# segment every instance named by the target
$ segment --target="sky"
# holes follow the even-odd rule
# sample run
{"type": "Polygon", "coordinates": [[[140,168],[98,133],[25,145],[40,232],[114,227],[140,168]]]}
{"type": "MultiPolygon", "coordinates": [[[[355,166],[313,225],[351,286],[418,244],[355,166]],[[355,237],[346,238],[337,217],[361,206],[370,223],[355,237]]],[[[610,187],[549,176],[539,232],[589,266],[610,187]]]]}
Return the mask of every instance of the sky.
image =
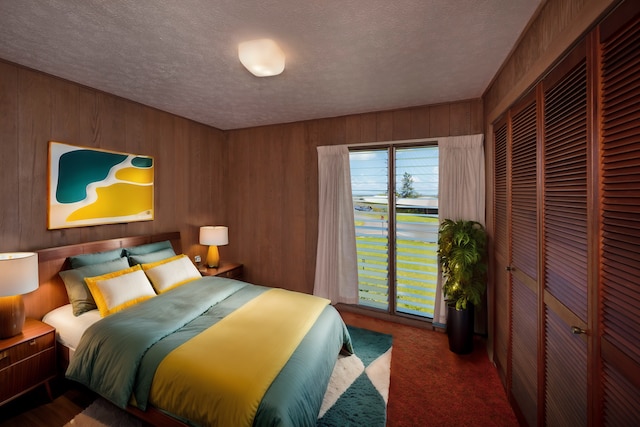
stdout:
{"type": "MultiPolygon", "coordinates": [[[[413,188],[422,196],[438,196],[438,146],[429,146],[427,147],[418,147],[396,148],[396,186],[398,191],[401,187],[403,174],[407,171],[413,178],[413,188]]],[[[381,149],[361,151],[351,151],[350,156],[352,191],[355,196],[364,196],[383,195],[387,193],[388,160],[388,152],[386,147],[381,149]]]]}

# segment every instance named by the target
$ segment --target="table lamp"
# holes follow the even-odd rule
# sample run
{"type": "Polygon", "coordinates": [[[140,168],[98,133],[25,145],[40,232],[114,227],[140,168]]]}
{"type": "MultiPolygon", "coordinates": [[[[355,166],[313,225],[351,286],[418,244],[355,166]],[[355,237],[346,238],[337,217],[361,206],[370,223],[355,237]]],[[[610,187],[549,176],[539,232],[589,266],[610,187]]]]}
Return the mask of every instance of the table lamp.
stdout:
{"type": "Polygon", "coordinates": [[[228,228],[225,226],[204,226],[200,227],[199,242],[200,244],[209,246],[206,259],[206,265],[210,268],[217,268],[219,264],[219,255],[218,246],[228,244],[228,228]]]}
{"type": "Polygon", "coordinates": [[[33,291],[38,288],[38,257],[36,253],[24,252],[15,252],[11,253],[0,253],[0,339],[4,339],[17,335],[21,333],[25,318],[25,310],[22,295],[33,291]]]}

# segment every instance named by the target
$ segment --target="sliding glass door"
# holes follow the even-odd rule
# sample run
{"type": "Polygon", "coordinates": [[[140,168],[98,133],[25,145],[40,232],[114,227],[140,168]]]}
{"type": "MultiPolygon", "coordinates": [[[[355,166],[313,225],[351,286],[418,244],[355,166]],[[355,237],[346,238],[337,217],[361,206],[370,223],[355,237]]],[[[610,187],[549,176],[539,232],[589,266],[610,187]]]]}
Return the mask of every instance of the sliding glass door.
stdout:
{"type": "Polygon", "coordinates": [[[415,146],[391,146],[360,149],[350,151],[350,161],[358,259],[359,287],[359,305],[390,312],[433,318],[437,269],[438,191],[438,147],[434,144],[415,146]]]}

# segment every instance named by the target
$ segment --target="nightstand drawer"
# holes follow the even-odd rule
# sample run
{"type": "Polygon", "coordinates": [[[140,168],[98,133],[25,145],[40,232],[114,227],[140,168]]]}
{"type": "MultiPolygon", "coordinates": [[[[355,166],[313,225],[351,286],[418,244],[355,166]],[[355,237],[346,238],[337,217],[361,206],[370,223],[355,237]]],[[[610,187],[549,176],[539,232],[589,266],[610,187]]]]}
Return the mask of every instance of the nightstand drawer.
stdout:
{"type": "Polygon", "coordinates": [[[241,279],[243,272],[243,264],[225,261],[221,261],[219,267],[215,268],[209,268],[205,267],[200,269],[200,273],[204,276],[214,276],[232,279],[241,279]]]}
{"type": "Polygon", "coordinates": [[[1,403],[31,388],[43,383],[44,381],[53,378],[56,374],[55,365],[55,347],[51,347],[43,351],[25,359],[9,367],[0,370],[0,403],[1,403]]]}
{"type": "Polygon", "coordinates": [[[219,277],[229,278],[236,279],[241,277],[242,275],[242,267],[239,267],[216,275],[219,277]]]}
{"type": "Polygon", "coordinates": [[[0,370],[15,363],[23,359],[27,358],[48,348],[53,348],[55,344],[55,335],[53,332],[29,340],[14,346],[8,349],[0,351],[0,370]]]}

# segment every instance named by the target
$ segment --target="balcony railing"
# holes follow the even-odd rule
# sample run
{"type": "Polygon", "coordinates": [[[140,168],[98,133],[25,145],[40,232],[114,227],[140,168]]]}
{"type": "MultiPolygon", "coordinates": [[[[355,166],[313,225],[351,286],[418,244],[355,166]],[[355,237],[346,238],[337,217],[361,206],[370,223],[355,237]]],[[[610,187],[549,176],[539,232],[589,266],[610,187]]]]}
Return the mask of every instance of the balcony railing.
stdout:
{"type": "MultiPolygon", "coordinates": [[[[396,311],[424,317],[433,318],[437,272],[437,243],[438,221],[437,214],[409,213],[396,213],[396,311]]],[[[387,217],[386,213],[355,210],[355,217],[359,280],[359,304],[387,310],[389,301],[387,217]]]]}

